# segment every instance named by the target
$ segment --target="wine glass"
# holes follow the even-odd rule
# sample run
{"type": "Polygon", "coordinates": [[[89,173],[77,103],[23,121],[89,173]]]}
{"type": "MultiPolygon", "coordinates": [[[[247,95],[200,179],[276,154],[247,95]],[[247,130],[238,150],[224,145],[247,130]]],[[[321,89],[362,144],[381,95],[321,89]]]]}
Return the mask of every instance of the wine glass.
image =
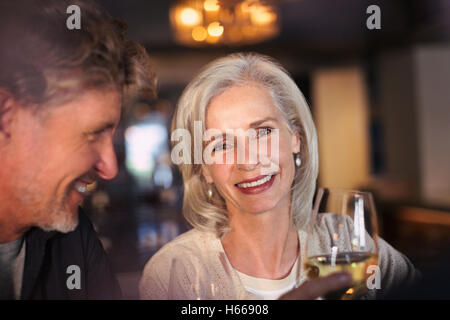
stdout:
{"type": "Polygon", "coordinates": [[[367,292],[370,287],[368,280],[372,274],[372,270],[379,271],[377,257],[378,250],[377,239],[378,232],[376,210],[371,192],[329,188],[319,188],[309,223],[304,264],[306,275],[311,279],[319,277],[324,277],[335,272],[346,272],[352,275],[353,281],[349,288],[327,294],[324,299],[339,299],[344,300],[353,299],[367,292]]]}

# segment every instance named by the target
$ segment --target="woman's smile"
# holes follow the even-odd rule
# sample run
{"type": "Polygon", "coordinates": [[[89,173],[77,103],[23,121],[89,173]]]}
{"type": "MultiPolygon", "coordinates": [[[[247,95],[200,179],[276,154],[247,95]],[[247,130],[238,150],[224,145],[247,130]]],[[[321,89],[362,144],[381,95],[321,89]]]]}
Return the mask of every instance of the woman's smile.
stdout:
{"type": "Polygon", "coordinates": [[[242,182],[235,184],[235,187],[241,192],[245,194],[258,194],[270,189],[274,182],[277,174],[275,172],[274,174],[266,175],[261,175],[255,178],[242,181],[242,182]]]}

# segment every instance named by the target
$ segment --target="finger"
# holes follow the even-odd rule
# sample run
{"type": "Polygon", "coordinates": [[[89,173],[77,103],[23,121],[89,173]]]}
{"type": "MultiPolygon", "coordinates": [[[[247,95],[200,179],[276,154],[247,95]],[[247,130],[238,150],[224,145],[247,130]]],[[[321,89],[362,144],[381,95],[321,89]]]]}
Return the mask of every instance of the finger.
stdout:
{"type": "Polygon", "coordinates": [[[328,293],[334,291],[345,288],[351,285],[352,280],[351,276],[347,273],[336,273],[338,274],[333,274],[327,277],[319,278],[305,283],[304,293],[305,297],[304,299],[315,299],[328,293]]]}
{"type": "Polygon", "coordinates": [[[342,289],[351,285],[352,279],[350,274],[343,272],[339,272],[330,275],[326,277],[309,280],[305,282],[299,287],[289,292],[281,297],[280,299],[287,300],[310,300],[315,299],[328,293],[337,290],[342,289]]]}

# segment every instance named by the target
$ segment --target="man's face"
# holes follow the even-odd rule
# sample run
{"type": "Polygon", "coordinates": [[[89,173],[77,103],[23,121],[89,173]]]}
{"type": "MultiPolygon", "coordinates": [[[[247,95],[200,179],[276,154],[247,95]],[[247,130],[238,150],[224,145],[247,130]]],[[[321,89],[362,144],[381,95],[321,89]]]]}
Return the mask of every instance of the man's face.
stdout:
{"type": "Polygon", "coordinates": [[[117,175],[117,163],[113,145],[113,135],[120,119],[121,109],[121,94],[114,90],[93,91],[87,91],[79,97],[67,103],[49,109],[43,118],[26,108],[18,108],[11,127],[11,140],[8,145],[5,168],[10,179],[5,179],[10,202],[9,209],[24,227],[38,226],[47,231],[52,230],[67,232],[74,230],[78,223],[78,206],[83,199],[87,184],[92,183],[96,178],[111,179],[117,175]]]}

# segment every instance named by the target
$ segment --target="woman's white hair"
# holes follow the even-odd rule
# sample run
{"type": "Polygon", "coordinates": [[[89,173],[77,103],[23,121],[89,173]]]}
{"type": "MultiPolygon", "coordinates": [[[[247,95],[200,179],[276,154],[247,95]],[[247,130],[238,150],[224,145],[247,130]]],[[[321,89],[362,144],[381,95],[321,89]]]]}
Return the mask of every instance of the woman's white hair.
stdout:
{"type": "MultiPolygon", "coordinates": [[[[307,103],[302,93],[283,67],[268,57],[252,53],[236,53],[216,60],[205,66],[202,70],[189,84],[185,89],[178,103],[172,124],[172,132],[177,129],[185,129],[189,131],[193,140],[194,132],[194,121],[201,121],[204,132],[205,126],[206,110],[211,100],[231,86],[241,86],[247,84],[256,83],[267,89],[271,95],[275,104],[283,116],[290,130],[299,134],[301,143],[300,154],[302,165],[296,169],[291,191],[291,217],[298,228],[302,228],[310,216],[318,171],[318,153],[316,129],[307,103]]],[[[193,164],[181,163],[179,167],[183,177],[184,185],[184,194],[183,213],[188,222],[194,227],[200,230],[214,232],[221,238],[230,229],[229,222],[224,200],[217,191],[213,192],[213,197],[209,199],[207,193],[209,186],[202,174],[201,164],[193,164]]],[[[194,159],[194,150],[191,149],[190,159],[194,159]]],[[[203,154],[201,150],[197,150],[198,154],[203,154]]]]}

